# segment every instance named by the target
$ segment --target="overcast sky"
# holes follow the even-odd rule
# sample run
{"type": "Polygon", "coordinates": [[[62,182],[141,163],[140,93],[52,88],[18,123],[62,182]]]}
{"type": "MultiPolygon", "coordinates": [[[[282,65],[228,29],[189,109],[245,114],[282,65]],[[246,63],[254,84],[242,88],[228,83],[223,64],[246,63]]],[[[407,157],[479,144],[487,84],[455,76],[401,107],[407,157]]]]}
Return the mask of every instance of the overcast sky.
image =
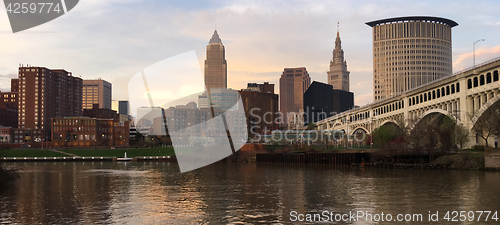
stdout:
{"type": "Polygon", "coordinates": [[[340,22],[340,34],[350,74],[351,91],[355,93],[355,103],[360,106],[372,101],[372,30],[365,22],[386,18],[415,15],[444,17],[456,21],[459,25],[453,29],[453,66],[456,71],[472,66],[472,44],[476,39],[486,39],[476,45],[476,62],[479,63],[500,56],[500,3],[496,1],[318,1],[295,1],[291,0],[275,1],[242,0],[214,1],[90,0],[81,0],[77,6],[65,15],[45,24],[28,30],[13,34],[4,7],[0,12],[0,90],[9,91],[10,79],[16,77],[19,64],[27,64],[52,68],[63,68],[84,79],[101,78],[113,83],[113,99],[119,100],[128,99],[128,83],[131,77],[143,69],[159,61],[194,50],[201,67],[205,58],[206,46],[216,27],[225,47],[228,66],[228,87],[235,89],[245,88],[247,83],[268,81],[276,84],[276,91],[279,91],[278,80],[284,67],[306,67],[313,81],[327,82],[326,75],[334,46],[337,22],[340,22]]]}

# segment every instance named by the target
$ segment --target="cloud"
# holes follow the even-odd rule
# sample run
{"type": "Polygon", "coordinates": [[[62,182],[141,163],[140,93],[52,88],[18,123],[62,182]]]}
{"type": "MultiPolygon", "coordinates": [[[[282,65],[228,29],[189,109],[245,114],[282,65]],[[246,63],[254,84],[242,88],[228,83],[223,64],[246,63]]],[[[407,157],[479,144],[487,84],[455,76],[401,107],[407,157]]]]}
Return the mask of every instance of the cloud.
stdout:
{"type": "MultiPolygon", "coordinates": [[[[476,65],[487,60],[489,60],[493,58],[498,57],[500,53],[500,45],[499,45],[492,48],[484,47],[477,49],[475,52],[476,65]]],[[[468,53],[463,53],[459,55],[458,55],[457,59],[453,62],[453,65],[454,71],[460,71],[468,68],[472,66],[473,62],[473,57],[474,53],[472,52],[466,52],[468,53]]]]}
{"type": "Polygon", "coordinates": [[[14,73],[8,73],[6,74],[0,73],[0,91],[5,92],[10,92],[11,90],[11,79],[19,77],[14,73]]]}
{"type": "MultiPolygon", "coordinates": [[[[8,69],[0,69],[0,73],[16,73],[19,62],[51,68],[63,68],[85,79],[102,78],[113,83],[113,99],[127,99],[128,93],[127,84],[131,77],[139,71],[160,60],[195,49],[201,67],[205,58],[206,46],[216,26],[226,50],[229,87],[236,89],[245,88],[247,83],[268,81],[276,84],[276,94],[279,89],[278,80],[284,67],[306,67],[313,79],[326,82],[326,74],[334,45],[337,22],[340,22],[340,32],[343,47],[351,76],[351,91],[359,94],[356,98],[356,104],[363,105],[372,100],[372,36],[372,30],[364,22],[390,17],[410,15],[433,15],[454,19],[461,24],[453,29],[454,67],[464,68],[472,64],[470,58],[462,49],[470,49],[471,41],[484,37],[491,46],[500,46],[500,30],[492,29],[492,24],[498,24],[497,10],[500,6],[497,2],[468,3],[464,2],[408,1],[385,1],[374,4],[369,1],[327,1],[313,0],[309,1],[287,0],[271,1],[257,0],[212,1],[202,2],[193,1],[181,2],[164,1],[116,0],[108,1],[90,0],[81,2],[69,13],[51,22],[18,34],[0,33],[0,66],[8,69]],[[484,21],[495,21],[489,25],[484,21]]],[[[0,31],[11,31],[6,13],[0,13],[0,31]]],[[[481,53],[481,48],[476,53],[476,62],[487,60],[496,53],[481,53]]]]}

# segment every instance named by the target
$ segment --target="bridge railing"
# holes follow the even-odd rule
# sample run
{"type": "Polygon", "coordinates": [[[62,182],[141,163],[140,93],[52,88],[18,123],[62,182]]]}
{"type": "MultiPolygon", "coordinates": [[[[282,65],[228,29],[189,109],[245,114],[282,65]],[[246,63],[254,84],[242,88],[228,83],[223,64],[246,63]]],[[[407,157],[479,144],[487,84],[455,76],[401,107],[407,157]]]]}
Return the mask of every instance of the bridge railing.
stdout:
{"type": "Polygon", "coordinates": [[[486,65],[495,61],[496,61],[500,60],[500,56],[494,58],[481,63],[477,64],[474,66],[469,67],[461,70],[454,73],[453,75],[455,75],[465,72],[473,70],[478,67],[485,65],[486,65]]]}

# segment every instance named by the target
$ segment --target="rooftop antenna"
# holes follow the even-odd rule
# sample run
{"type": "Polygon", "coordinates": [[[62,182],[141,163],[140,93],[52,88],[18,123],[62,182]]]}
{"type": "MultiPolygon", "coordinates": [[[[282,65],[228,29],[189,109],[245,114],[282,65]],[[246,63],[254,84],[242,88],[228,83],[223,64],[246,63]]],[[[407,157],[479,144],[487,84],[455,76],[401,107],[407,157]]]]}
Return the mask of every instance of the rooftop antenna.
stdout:
{"type": "Polygon", "coordinates": [[[337,35],[339,35],[339,22],[337,22],[337,35]]]}

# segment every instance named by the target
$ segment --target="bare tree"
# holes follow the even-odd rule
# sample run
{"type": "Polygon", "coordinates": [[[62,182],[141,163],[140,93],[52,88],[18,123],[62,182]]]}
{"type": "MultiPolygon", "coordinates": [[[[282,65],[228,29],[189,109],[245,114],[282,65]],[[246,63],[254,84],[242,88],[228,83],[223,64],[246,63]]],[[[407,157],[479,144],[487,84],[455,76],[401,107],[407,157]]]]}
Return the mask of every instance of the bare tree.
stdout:
{"type": "MultiPolygon", "coordinates": [[[[500,110],[498,109],[490,109],[488,110],[487,110],[479,117],[474,125],[473,130],[476,131],[477,136],[481,137],[485,142],[485,146],[489,146],[488,141],[488,139],[494,135],[497,134],[500,129],[500,110]]],[[[474,117],[474,114],[470,114],[468,115],[471,121],[474,117]]]]}
{"type": "Polygon", "coordinates": [[[462,124],[457,124],[455,130],[455,141],[460,145],[460,149],[464,148],[463,147],[463,144],[469,141],[469,129],[462,124]]]}

